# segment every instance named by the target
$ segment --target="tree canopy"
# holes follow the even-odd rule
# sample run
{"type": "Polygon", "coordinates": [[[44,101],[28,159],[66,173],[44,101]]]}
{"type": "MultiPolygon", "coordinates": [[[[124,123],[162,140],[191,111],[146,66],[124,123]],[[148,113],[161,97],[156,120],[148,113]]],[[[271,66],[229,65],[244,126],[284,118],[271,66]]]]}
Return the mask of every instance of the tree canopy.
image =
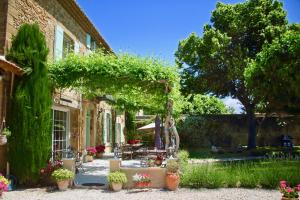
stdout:
{"type": "Polygon", "coordinates": [[[263,49],[257,56],[255,60],[250,63],[245,72],[247,87],[250,88],[255,96],[260,98],[261,102],[264,103],[265,109],[269,112],[300,112],[300,33],[300,28],[288,31],[280,37],[274,40],[270,45],[266,45],[263,49]]]}
{"type": "Polygon", "coordinates": [[[196,115],[211,114],[228,114],[233,112],[219,99],[213,96],[196,94],[197,95],[192,96],[191,99],[187,104],[187,112],[190,114],[196,115]]]}
{"type": "Polygon", "coordinates": [[[165,106],[168,98],[173,99],[175,112],[179,113],[182,107],[181,103],[180,92],[179,75],[176,68],[172,67],[161,61],[153,58],[143,58],[138,56],[126,54],[117,55],[111,54],[106,54],[101,51],[97,51],[87,56],[71,54],[62,60],[51,64],[49,70],[54,81],[57,87],[64,88],[73,88],[80,89],[86,96],[96,96],[106,94],[113,95],[116,101],[116,105],[120,108],[130,110],[147,109],[157,113],[161,113],[165,112],[165,106]]]}
{"type": "Polygon", "coordinates": [[[270,43],[284,32],[287,26],[286,13],[283,8],[282,3],[276,0],[249,0],[243,3],[231,4],[217,3],[216,8],[212,13],[211,20],[211,24],[205,25],[203,36],[197,36],[194,32],[186,39],[180,42],[176,54],[176,60],[179,66],[183,67],[182,78],[182,84],[184,91],[195,93],[211,93],[222,97],[227,96],[231,96],[238,99],[243,105],[248,115],[249,127],[249,135],[248,148],[252,148],[256,146],[255,141],[255,124],[254,115],[255,107],[259,100],[251,92],[245,84],[244,72],[247,66],[256,56],[262,49],[264,45],[270,43]]]}

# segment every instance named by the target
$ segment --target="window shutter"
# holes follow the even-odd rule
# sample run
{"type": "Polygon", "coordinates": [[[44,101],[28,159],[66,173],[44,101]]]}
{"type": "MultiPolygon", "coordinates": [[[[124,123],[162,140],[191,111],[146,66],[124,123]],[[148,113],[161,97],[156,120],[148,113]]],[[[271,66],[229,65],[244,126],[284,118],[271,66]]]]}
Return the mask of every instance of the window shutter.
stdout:
{"type": "Polygon", "coordinates": [[[86,45],[88,49],[91,49],[91,37],[88,33],[86,36],[86,45]]]}
{"type": "Polygon", "coordinates": [[[74,48],[74,52],[75,54],[79,54],[80,52],[80,43],[76,41],[75,40],[74,48]]]}
{"type": "Polygon", "coordinates": [[[92,43],[92,50],[96,50],[96,46],[97,48],[96,43],[94,40],[92,43]]]}
{"type": "Polygon", "coordinates": [[[64,32],[62,27],[58,25],[57,24],[55,31],[55,37],[54,54],[54,59],[57,60],[62,59],[63,53],[63,40],[64,32]]]}

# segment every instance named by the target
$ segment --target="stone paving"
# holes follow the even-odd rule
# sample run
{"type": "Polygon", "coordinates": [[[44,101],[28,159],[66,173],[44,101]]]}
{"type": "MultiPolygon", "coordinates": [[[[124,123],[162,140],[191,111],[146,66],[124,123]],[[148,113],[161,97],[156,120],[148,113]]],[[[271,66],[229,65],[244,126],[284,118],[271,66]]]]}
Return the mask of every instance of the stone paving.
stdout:
{"type": "MultiPolygon", "coordinates": [[[[106,178],[109,172],[109,159],[113,159],[113,155],[111,154],[105,154],[103,158],[101,159],[94,159],[94,161],[93,162],[83,163],[83,170],[79,169],[80,172],[76,175],[74,182],[76,186],[79,186],[85,183],[92,183],[107,184],[107,178],[106,178]]],[[[140,161],[138,160],[124,160],[126,161],[122,161],[122,166],[139,167],[140,165],[140,161]]]]}

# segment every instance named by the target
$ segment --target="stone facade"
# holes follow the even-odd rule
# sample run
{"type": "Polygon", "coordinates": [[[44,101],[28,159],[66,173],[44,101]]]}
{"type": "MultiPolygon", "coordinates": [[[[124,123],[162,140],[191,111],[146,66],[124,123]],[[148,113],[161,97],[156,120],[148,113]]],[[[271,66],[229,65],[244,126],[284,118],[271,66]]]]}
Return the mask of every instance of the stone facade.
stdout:
{"type": "MultiPolygon", "coordinates": [[[[0,0],[0,55],[5,55],[6,50],[10,48],[12,38],[17,32],[20,26],[25,23],[37,23],[44,34],[49,50],[49,54],[48,59],[53,61],[55,53],[54,54],[56,28],[58,24],[62,28],[64,33],[74,42],[79,44],[79,53],[83,55],[88,51],[86,43],[86,37],[89,33],[92,39],[98,47],[103,46],[107,51],[111,51],[110,47],[103,39],[89,20],[73,0],[0,0]]],[[[67,120],[69,124],[67,133],[68,143],[72,148],[78,151],[83,151],[87,144],[93,146],[105,143],[103,134],[105,134],[106,118],[102,117],[103,111],[109,116],[116,118],[115,112],[110,105],[103,101],[95,100],[85,100],[79,92],[72,90],[56,90],[53,96],[53,110],[57,109],[68,113],[67,120]],[[90,115],[87,117],[87,112],[90,115]],[[89,136],[86,135],[89,131],[89,136]],[[89,142],[86,141],[89,137],[89,142]]],[[[2,155],[0,162],[0,171],[3,171],[5,160],[2,155]]],[[[109,151],[112,148],[113,140],[106,144],[109,151]]],[[[120,120],[123,124],[120,126],[124,128],[124,121],[120,120]]],[[[118,138],[124,138],[124,136],[118,136],[118,138]]],[[[114,118],[111,123],[116,122],[114,118]]],[[[111,130],[115,133],[115,128],[111,130]]],[[[112,127],[116,128],[113,123],[112,127]]],[[[123,118],[120,114],[119,118],[123,118]]],[[[5,152],[2,148],[1,152],[5,152]]]]}
{"type": "Polygon", "coordinates": [[[17,0],[8,0],[7,30],[5,39],[6,41],[4,50],[9,48],[11,42],[12,36],[16,34],[18,29],[22,24],[27,23],[38,23],[45,36],[49,50],[49,59],[53,58],[54,47],[55,33],[55,27],[57,24],[62,26],[67,35],[72,39],[81,43],[81,47],[80,52],[83,53],[86,51],[85,43],[85,39],[86,33],[83,29],[70,15],[62,6],[57,0],[17,0]]]}

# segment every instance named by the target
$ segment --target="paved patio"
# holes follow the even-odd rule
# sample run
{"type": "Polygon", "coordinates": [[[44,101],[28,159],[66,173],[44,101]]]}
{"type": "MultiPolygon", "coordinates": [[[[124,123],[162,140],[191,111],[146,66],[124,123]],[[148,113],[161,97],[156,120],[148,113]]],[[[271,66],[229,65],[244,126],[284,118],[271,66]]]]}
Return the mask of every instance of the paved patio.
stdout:
{"type": "MultiPolygon", "coordinates": [[[[94,159],[94,161],[93,162],[83,163],[83,167],[84,171],[80,169],[80,171],[76,176],[75,180],[74,181],[76,186],[80,186],[83,184],[90,183],[103,184],[107,185],[107,178],[106,178],[109,172],[109,159],[113,159],[113,154],[105,154],[103,158],[101,159],[94,159]]],[[[122,161],[122,166],[139,167],[140,167],[140,161],[138,160],[124,160],[126,161],[122,161]]]]}

